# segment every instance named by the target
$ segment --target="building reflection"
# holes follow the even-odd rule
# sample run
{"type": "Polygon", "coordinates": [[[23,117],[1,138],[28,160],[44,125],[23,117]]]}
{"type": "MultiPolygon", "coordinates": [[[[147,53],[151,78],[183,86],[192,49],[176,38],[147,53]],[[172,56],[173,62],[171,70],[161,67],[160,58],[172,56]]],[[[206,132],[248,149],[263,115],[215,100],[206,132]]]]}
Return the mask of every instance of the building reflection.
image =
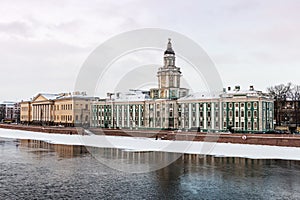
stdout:
{"type": "Polygon", "coordinates": [[[145,151],[134,151],[125,149],[121,149],[103,148],[87,147],[88,151],[91,153],[94,158],[111,168],[124,172],[135,173],[142,173],[154,171],[163,168],[167,166],[178,159],[181,154],[163,152],[145,151]]]}
{"type": "Polygon", "coordinates": [[[37,140],[21,139],[19,141],[20,147],[25,147],[29,148],[36,149],[35,151],[30,151],[38,155],[40,155],[44,153],[46,151],[52,151],[56,152],[59,157],[68,158],[80,155],[84,153],[87,153],[87,148],[86,150],[85,146],[71,145],[53,144],[46,142],[37,140]]]}
{"type": "Polygon", "coordinates": [[[188,174],[192,176],[194,172],[206,177],[216,174],[221,175],[224,179],[232,177],[225,177],[229,174],[232,176],[245,178],[246,177],[254,177],[261,176],[264,172],[264,166],[268,165],[269,166],[284,165],[287,169],[293,166],[300,166],[300,161],[296,161],[255,159],[232,157],[219,157],[195,154],[184,154],[163,152],[147,151],[135,151],[112,148],[103,148],[89,147],[74,145],[51,144],[43,141],[22,139],[19,142],[19,146],[35,149],[34,153],[41,156],[46,152],[53,151],[60,157],[67,158],[89,153],[96,159],[109,167],[120,171],[134,173],[140,173],[156,171],[155,173],[159,176],[160,181],[162,181],[161,186],[164,187],[165,181],[171,181],[188,174]],[[229,171],[232,173],[225,173],[229,171]]]}

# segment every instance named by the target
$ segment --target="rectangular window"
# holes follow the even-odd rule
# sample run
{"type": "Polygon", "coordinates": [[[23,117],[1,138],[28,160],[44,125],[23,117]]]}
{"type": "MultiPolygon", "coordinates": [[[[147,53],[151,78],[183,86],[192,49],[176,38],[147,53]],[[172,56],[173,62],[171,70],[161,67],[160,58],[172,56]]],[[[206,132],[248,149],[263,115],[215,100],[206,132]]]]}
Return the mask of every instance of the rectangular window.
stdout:
{"type": "Polygon", "coordinates": [[[251,130],[251,122],[249,121],[247,126],[248,130],[251,130]]]}
{"type": "Polygon", "coordinates": [[[248,118],[251,118],[251,111],[248,111],[248,118]]]}
{"type": "Polygon", "coordinates": [[[203,121],[200,121],[200,127],[203,127],[203,121]]]}

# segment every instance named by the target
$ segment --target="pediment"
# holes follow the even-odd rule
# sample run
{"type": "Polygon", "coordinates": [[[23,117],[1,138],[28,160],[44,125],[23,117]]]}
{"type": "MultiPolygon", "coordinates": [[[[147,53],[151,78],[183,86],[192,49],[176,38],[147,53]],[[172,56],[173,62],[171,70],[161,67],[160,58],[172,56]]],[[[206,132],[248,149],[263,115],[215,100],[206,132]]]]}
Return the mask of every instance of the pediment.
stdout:
{"type": "Polygon", "coordinates": [[[39,94],[31,101],[34,102],[46,101],[50,101],[50,99],[48,99],[44,96],[42,95],[44,94],[39,94]]]}

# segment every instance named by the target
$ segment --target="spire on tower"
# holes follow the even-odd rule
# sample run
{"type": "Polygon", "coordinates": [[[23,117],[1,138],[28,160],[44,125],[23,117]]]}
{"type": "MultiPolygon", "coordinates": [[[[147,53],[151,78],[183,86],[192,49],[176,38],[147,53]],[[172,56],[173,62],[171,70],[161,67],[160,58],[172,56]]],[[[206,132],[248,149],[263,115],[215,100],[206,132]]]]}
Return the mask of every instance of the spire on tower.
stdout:
{"type": "Polygon", "coordinates": [[[171,38],[168,38],[167,50],[163,53],[166,54],[174,54],[175,56],[175,53],[173,49],[172,48],[171,38]]]}

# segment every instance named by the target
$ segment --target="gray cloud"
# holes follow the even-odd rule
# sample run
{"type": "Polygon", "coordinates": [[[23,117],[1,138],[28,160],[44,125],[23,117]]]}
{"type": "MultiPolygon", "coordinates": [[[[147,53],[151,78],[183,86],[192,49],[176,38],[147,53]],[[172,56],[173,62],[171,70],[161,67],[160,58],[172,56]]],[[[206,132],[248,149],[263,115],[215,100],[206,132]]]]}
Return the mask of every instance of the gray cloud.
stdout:
{"type": "Polygon", "coordinates": [[[14,21],[12,22],[0,22],[0,34],[5,35],[12,36],[16,36],[27,37],[32,36],[33,32],[32,31],[32,27],[27,23],[23,21],[14,21]]]}
{"type": "Polygon", "coordinates": [[[114,35],[130,30],[147,27],[152,27],[170,29],[181,33],[191,38],[204,47],[209,55],[214,59],[226,85],[235,80],[238,84],[248,86],[250,82],[258,88],[264,89],[271,83],[280,82],[284,80],[300,84],[298,76],[299,71],[300,31],[300,23],[299,2],[290,0],[285,1],[271,0],[261,1],[257,0],[251,1],[237,0],[215,1],[145,1],[132,0],[122,1],[101,1],[61,0],[47,1],[29,0],[27,1],[18,1],[17,6],[15,1],[2,1],[0,9],[1,14],[0,27],[0,71],[9,75],[0,79],[0,85],[6,85],[5,89],[1,87],[0,100],[23,99],[42,91],[48,92],[72,91],[74,81],[81,65],[92,50],[100,44],[114,35]],[[294,72],[287,77],[282,77],[282,70],[294,72]],[[272,75],[267,78],[259,74],[259,72],[266,74],[272,71],[272,75]],[[248,80],[251,74],[252,79],[248,80]]]}

